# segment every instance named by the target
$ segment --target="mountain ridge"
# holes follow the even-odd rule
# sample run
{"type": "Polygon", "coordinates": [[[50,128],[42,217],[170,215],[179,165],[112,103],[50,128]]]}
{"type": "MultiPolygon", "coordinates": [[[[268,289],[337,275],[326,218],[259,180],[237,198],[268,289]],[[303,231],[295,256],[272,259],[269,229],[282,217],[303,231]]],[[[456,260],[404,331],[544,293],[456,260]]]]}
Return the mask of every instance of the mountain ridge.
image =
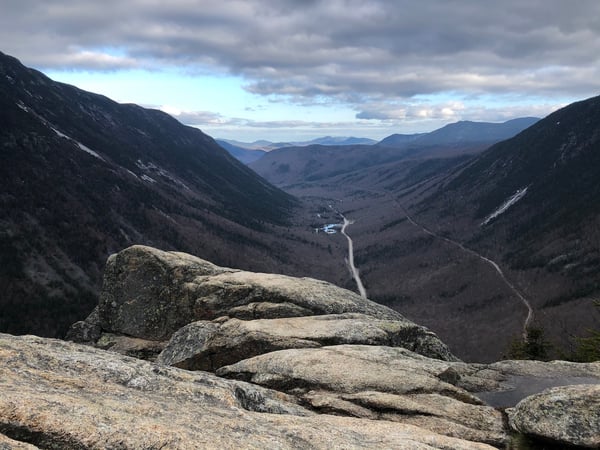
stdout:
{"type": "Polygon", "coordinates": [[[3,312],[0,322],[0,330],[18,333],[31,332],[52,336],[63,334],[69,322],[88,313],[95,301],[106,256],[132,243],[142,243],[204,255],[225,265],[230,264],[267,271],[299,271],[302,264],[289,256],[289,246],[302,246],[302,239],[289,230],[292,213],[300,205],[297,199],[272,186],[234,158],[198,129],[185,126],[163,112],[129,104],[119,104],[105,97],[53,81],[40,72],[26,68],[15,58],[0,53],[0,150],[5,162],[0,169],[1,252],[0,287],[5,294],[0,302],[3,312]]]}
{"type": "MultiPolygon", "coordinates": [[[[445,276],[433,302],[442,316],[451,317],[457,309],[471,310],[474,318],[485,320],[486,312],[496,308],[498,320],[513,317],[515,323],[523,322],[527,313],[514,293],[492,287],[493,277],[487,281],[488,292],[475,290],[477,279],[492,268],[474,270],[471,258],[477,254],[492,261],[503,270],[505,277],[533,307],[533,328],[540,327],[560,354],[573,346],[572,337],[587,328],[597,328],[600,319],[592,304],[600,291],[600,243],[597,230],[600,224],[600,190],[596,181],[600,176],[600,97],[593,97],[570,105],[551,114],[511,138],[498,143],[468,160],[435,174],[412,192],[393,188],[388,193],[405,206],[413,221],[436,236],[420,243],[405,255],[396,257],[395,264],[405,267],[409,261],[417,261],[419,254],[442,254],[452,241],[462,246],[453,245],[452,262],[436,264],[438,273],[454,273],[453,280],[445,276]]],[[[397,305],[414,319],[426,324],[455,346],[455,338],[440,329],[446,325],[417,313],[423,304],[397,301],[397,305]]],[[[408,282],[396,284],[392,291],[415,297],[415,288],[408,282]]],[[[359,262],[383,250],[372,245],[370,249],[359,249],[359,262]]],[[[399,226],[395,236],[408,234],[409,226],[399,226]]],[[[470,330],[478,335],[479,345],[486,346],[482,331],[470,330]]],[[[413,268],[414,275],[417,279],[425,274],[413,268]]],[[[367,282],[374,283],[382,277],[370,279],[367,273],[367,282]]],[[[407,245],[401,237],[397,246],[407,245]]]]}
{"type": "Polygon", "coordinates": [[[305,141],[289,141],[273,142],[266,140],[258,140],[250,143],[229,139],[218,138],[217,141],[222,142],[241,148],[248,150],[262,150],[266,152],[286,147],[303,147],[313,145],[330,145],[334,146],[341,145],[372,145],[377,143],[378,141],[373,139],[357,137],[335,136],[325,136],[305,141]]]}
{"type": "Polygon", "coordinates": [[[468,142],[483,142],[488,143],[501,141],[510,138],[529,127],[541,119],[533,117],[521,117],[499,123],[468,121],[460,121],[452,123],[428,133],[417,135],[414,142],[420,145],[460,144],[468,142]]]}
{"type": "Polygon", "coordinates": [[[441,158],[449,158],[478,153],[497,142],[521,131],[539,119],[533,118],[520,118],[501,123],[473,122],[465,121],[453,123],[428,133],[405,135],[392,135],[373,145],[343,145],[337,146],[317,145],[285,147],[273,150],[249,164],[251,168],[275,185],[282,187],[321,180],[357,171],[363,171],[369,167],[416,159],[441,158]]]}

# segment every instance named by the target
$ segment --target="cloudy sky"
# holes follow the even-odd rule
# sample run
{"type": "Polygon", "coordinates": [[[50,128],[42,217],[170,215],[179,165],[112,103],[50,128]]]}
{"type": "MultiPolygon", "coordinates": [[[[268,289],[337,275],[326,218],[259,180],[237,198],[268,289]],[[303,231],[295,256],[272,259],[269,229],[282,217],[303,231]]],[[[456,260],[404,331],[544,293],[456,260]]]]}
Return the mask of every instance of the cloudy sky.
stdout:
{"type": "Polygon", "coordinates": [[[600,0],[508,0],[496,1],[464,0],[218,0],[2,0],[0,15],[0,51],[7,53],[59,80],[126,102],[163,109],[187,124],[197,126],[213,136],[248,141],[262,138],[274,141],[304,139],[327,135],[382,138],[390,134],[428,131],[457,120],[502,121],[521,116],[543,116],[561,106],[600,93],[600,0]]]}

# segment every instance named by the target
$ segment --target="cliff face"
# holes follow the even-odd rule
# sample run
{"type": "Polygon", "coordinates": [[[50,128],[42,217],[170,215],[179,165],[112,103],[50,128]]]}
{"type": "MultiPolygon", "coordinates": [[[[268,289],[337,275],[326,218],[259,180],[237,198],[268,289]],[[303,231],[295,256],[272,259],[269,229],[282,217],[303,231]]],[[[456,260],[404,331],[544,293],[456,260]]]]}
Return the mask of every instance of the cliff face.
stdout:
{"type": "Polygon", "coordinates": [[[302,279],[223,268],[189,255],[135,245],[109,258],[99,305],[86,321],[74,324],[70,336],[91,346],[31,336],[0,335],[0,448],[77,448],[356,448],[477,449],[503,447],[509,443],[509,430],[498,406],[512,406],[521,398],[502,399],[501,394],[527,386],[545,387],[562,384],[583,384],[561,391],[559,413],[551,413],[554,392],[536,403],[530,399],[509,411],[512,427],[532,435],[594,447],[599,423],[593,411],[599,400],[600,364],[505,362],[490,365],[468,364],[459,361],[432,332],[407,320],[398,313],[345,290],[314,279],[302,279]],[[575,435],[569,435],[569,417],[583,417],[587,418],[575,435]],[[544,426],[533,429],[530,422],[541,413],[546,414],[544,426]]]}

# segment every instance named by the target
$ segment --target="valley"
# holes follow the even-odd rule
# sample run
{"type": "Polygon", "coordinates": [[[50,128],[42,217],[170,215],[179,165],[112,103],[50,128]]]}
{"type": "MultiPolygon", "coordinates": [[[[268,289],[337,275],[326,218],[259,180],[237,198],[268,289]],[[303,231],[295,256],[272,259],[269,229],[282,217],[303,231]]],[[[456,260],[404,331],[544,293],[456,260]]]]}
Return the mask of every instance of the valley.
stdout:
{"type": "Polygon", "coordinates": [[[598,179],[597,125],[600,121],[600,101],[596,98],[574,104],[542,120],[526,118],[500,124],[457,122],[430,133],[391,136],[378,143],[356,141],[333,145],[314,144],[274,148],[246,167],[198,129],[184,126],[165,113],[113,101],[52,80],[5,55],[0,55],[2,105],[0,138],[6,163],[0,170],[3,181],[0,286],[4,292],[0,331],[62,337],[69,324],[87,315],[96,302],[105,258],[127,245],[144,244],[191,253],[227,267],[324,279],[388,306],[435,331],[462,360],[489,362],[505,357],[513,342],[525,340],[530,327],[542,329],[556,356],[569,353],[574,337],[599,326],[600,318],[592,303],[600,291],[598,179]]]}
{"type": "MultiPolygon", "coordinates": [[[[346,198],[340,190],[336,191],[339,207],[345,217],[352,217],[351,232],[355,265],[369,298],[393,308],[413,320],[425,323],[444,339],[460,357],[467,360],[484,361],[496,353],[499,359],[514,337],[521,338],[528,315],[519,298],[513,292],[514,287],[496,270],[500,269],[494,262],[457,242],[437,234],[422,226],[400,208],[395,200],[388,195],[367,190],[361,191],[355,187],[346,198]],[[473,295],[483,295],[491,291],[494,299],[502,299],[502,302],[475,308],[469,307],[475,300],[473,295]],[[488,314],[494,314],[495,321],[488,321],[488,314]]],[[[342,286],[360,293],[356,283],[349,276],[342,286]]],[[[320,233],[332,241],[339,241],[339,234],[327,235],[320,233]]],[[[342,262],[348,262],[349,256],[338,255],[342,262]]],[[[314,194],[315,186],[310,186],[310,193],[314,194]]],[[[323,204],[332,201],[328,198],[323,204]]]]}
{"type": "Polygon", "coordinates": [[[342,246],[314,238],[306,220],[305,207],[296,199],[271,185],[226,153],[214,140],[197,129],[185,126],[163,112],[115,102],[104,97],[53,81],[41,73],[23,66],[14,58],[0,53],[0,146],[4,163],[0,167],[2,190],[0,194],[0,287],[4,294],[0,302],[0,331],[18,334],[33,333],[45,336],[62,337],[71,323],[86,316],[96,303],[104,265],[109,255],[131,244],[142,243],[172,250],[187,251],[226,266],[303,276],[323,277],[343,285],[345,279],[342,246]],[[331,264],[332,254],[340,263],[339,269],[331,264]]]}
{"type": "MultiPolygon", "coordinates": [[[[429,148],[403,148],[365,162],[367,152],[378,152],[377,146],[366,148],[288,148],[271,152],[250,166],[284,190],[306,202],[322,206],[334,203],[341,214],[351,219],[355,263],[369,297],[396,310],[434,330],[463,360],[490,361],[506,357],[513,342],[525,339],[530,328],[541,329],[555,357],[567,354],[574,344],[572,338],[599,326],[600,318],[592,305],[599,291],[598,279],[599,243],[596,229],[599,219],[593,198],[598,187],[591,183],[598,169],[593,149],[597,145],[592,117],[599,113],[596,98],[563,109],[511,139],[483,148],[470,145],[429,148]],[[570,121],[577,129],[567,133],[567,138],[554,134],[557,122],[563,127],[573,113],[580,119],[570,121]],[[572,142],[578,142],[567,159],[563,154],[572,142]],[[562,149],[557,159],[553,159],[553,148],[562,149]],[[533,159],[535,166],[520,167],[533,159]],[[289,171],[277,169],[289,165],[289,171]],[[512,163],[512,173],[505,168],[512,163]]],[[[343,287],[356,289],[348,280],[343,287]]]]}
{"type": "Polygon", "coordinates": [[[0,349],[0,450],[303,449],[528,450],[600,449],[600,1],[417,2],[376,0],[256,1],[6,1],[0,9],[0,349]]]}

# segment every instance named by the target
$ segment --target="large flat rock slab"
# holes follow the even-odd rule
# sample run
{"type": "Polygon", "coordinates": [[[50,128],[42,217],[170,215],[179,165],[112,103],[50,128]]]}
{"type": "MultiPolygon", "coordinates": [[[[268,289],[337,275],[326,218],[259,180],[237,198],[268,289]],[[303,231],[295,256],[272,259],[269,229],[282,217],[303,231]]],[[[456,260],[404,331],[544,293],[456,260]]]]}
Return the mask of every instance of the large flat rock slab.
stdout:
{"type": "Polygon", "coordinates": [[[361,345],[338,345],[319,348],[282,350],[250,358],[217,370],[218,375],[240,379],[263,385],[267,385],[286,391],[300,391],[318,388],[348,393],[369,390],[399,394],[441,392],[479,405],[481,401],[463,389],[459,388],[445,380],[446,375],[452,367],[452,363],[422,356],[402,348],[361,345]]]}
{"type": "Polygon", "coordinates": [[[389,320],[377,319],[363,314],[347,313],[316,316],[253,320],[225,319],[211,322],[205,321],[194,322],[175,332],[167,346],[158,357],[158,362],[190,370],[206,370],[213,371],[222,366],[232,364],[244,359],[277,350],[299,348],[314,348],[328,345],[351,344],[394,346],[403,347],[433,358],[448,360],[456,360],[449,350],[434,333],[407,320],[389,320]]]}
{"type": "Polygon", "coordinates": [[[334,448],[355,449],[493,449],[487,445],[442,435],[417,426],[386,421],[316,414],[298,406],[292,396],[238,381],[222,379],[206,372],[191,372],[159,365],[82,345],[29,336],[21,337],[0,334],[0,437],[46,448],[102,449],[106,448],[135,449],[167,448],[172,449],[206,448],[223,449],[292,449],[305,448],[328,449],[334,448]]]}
{"type": "Polygon", "coordinates": [[[460,378],[453,366],[464,364],[428,358],[405,349],[396,347],[357,345],[338,345],[319,348],[296,349],[276,351],[244,360],[217,370],[218,375],[246,381],[295,395],[316,410],[323,412],[415,424],[436,432],[502,446],[507,439],[501,414],[493,408],[485,405],[477,397],[456,385],[460,378]]]}

